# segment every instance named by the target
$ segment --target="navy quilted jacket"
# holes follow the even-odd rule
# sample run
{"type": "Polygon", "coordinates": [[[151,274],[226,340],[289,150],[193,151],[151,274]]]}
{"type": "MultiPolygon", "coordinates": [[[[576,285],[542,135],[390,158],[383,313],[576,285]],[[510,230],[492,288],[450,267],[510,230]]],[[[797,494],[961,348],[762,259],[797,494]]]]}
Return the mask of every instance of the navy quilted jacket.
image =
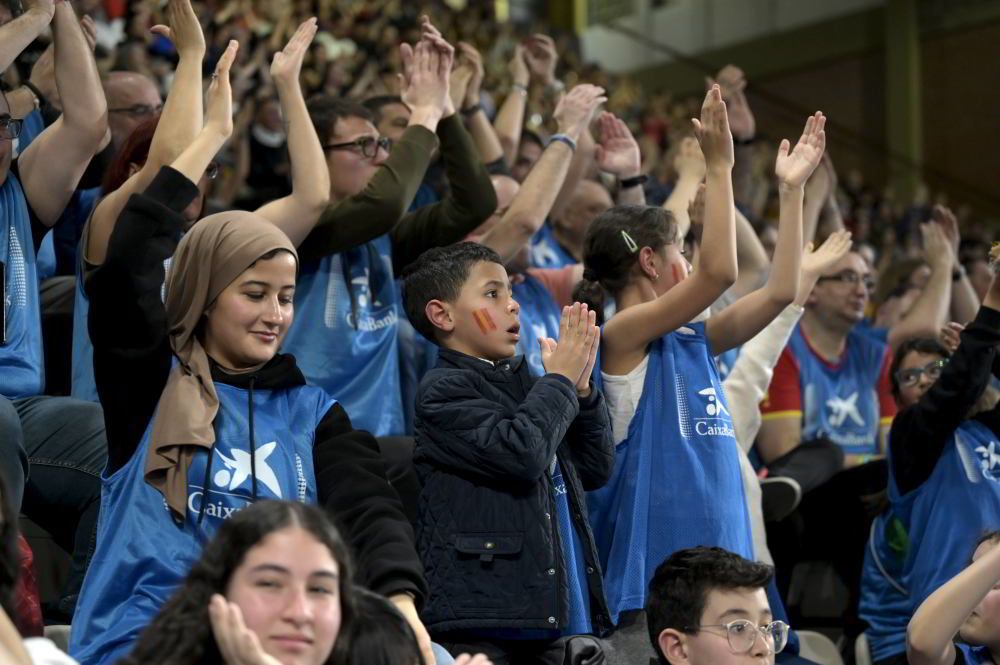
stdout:
{"type": "Polygon", "coordinates": [[[417,542],[431,592],[421,616],[432,633],[454,630],[529,629],[559,630],[568,618],[564,565],[550,474],[551,463],[557,452],[566,484],[573,521],[585,552],[593,626],[598,633],[610,628],[597,553],[587,518],[584,492],[604,486],[614,467],[614,445],[607,405],[598,389],[581,401],[569,380],[554,374],[533,378],[521,356],[495,365],[457,352],[441,349],[438,365],[423,378],[417,395],[415,465],[423,487],[418,508],[417,542]]]}

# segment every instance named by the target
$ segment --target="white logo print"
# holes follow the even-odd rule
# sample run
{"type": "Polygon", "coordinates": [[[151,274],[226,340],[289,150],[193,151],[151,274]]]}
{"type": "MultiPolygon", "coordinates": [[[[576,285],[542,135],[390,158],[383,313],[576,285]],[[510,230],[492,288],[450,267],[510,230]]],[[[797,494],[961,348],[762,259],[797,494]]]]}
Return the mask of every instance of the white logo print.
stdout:
{"type": "Polygon", "coordinates": [[[710,416],[730,415],[725,406],[718,398],[714,387],[710,387],[699,391],[698,395],[706,396],[708,403],[706,406],[706,413],[710,416]]]}
{"type": "Polygon", "coordinates": [[[273,470],[266,461],[276,448],[277,442],[270,442],[257,448],[254,454],[253,467],[249,452],[235,449],[231,449],[232,458],[226,457],[220,450],[216,450],[226,468],[218,470],[213,479],[217,486],[224,487],[231,491],[243,484],[251,476],[251,470],[255,467],[257,481],[265,485],[278,499],[283,498],[280,485],[273,470]]]}
{"type": "Polygon", "coordinates": [[[865,423],[859,412],[857,402],[859,393],[855,392],[846,398],[834,397],[826,401],[826,405],[831,411],[829,422],[832,427],[839,427],[843,425],[845,420],[849,418],[855,423],[860,426],[864,426],[865,423]]]}
{"type": "Polygon", "coordinates": [[[995,471],[1000,465],[1000,450],[998,450],[998,442],[992,441],[986,446],[981,445],[975,448],[975,452],[981,456],[980,463],[984,476],[991,476],[995,475],[995,471]]]}

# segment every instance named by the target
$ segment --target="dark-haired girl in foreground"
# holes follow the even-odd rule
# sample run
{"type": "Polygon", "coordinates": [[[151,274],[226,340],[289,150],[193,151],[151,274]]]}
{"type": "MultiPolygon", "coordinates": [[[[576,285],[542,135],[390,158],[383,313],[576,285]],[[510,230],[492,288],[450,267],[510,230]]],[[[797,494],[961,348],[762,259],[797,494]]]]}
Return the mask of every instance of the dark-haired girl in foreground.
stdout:
{"type": "MultiPolygon", "coordinates": [[[[90,280],[90,331],[95,351],[95,375],[108,429],[109,463],[105,472],[97,547],[73,622],[71,653],[85,665],[110,665],[130,650],[133,642],[183,579],[219,525],[259,499],[288,499],[323,505],[344,527],[346,537],[357,555],[362,583],[411,609],[427,592],[411,531],[397,495],[386,480],[376,441],[367,433],[354,430],[343,408],[321,389],[307,385],[292,356],[277,353],[292,320],[298,256],[290,240],[275,225],[251,213],[227,212],[200,221],[177,242],[185,223],[182,211],[198,194],[195,183],[233,130],[228,72],[238,45],[231,41],[213,78],[204,128],[170,167],[164,167],[143,194],[132,195],[111,235],[105,260],[90,280]],[[162,301],[165,258],[174,257],[162,301]]],[[[419,633],[423,626],[414,618],[410,622],[419,633]]]]}
{"type": "Polygon", "coordinates": [[[286,501],[260,501],[222,524],[204,549],[179,588],[140,637],[133,652],[118,665],[320,665],[347,662],[339,637],[350,630],[354,609],[350,559],[345,542],[320,509],[299,503],[286,501]]]}

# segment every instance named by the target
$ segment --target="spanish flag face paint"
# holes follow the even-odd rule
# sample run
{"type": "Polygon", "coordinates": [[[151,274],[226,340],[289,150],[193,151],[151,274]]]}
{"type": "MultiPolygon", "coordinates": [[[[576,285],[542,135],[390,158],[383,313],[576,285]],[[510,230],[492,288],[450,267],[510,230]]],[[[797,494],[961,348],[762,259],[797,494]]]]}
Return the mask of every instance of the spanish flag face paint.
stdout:
{"type": "Polygon", "coordinates": [[[498,329],[492,317],[487,308],[482,308],[473,312],[473,316],[482,333],[486,335],[498,329]]]}

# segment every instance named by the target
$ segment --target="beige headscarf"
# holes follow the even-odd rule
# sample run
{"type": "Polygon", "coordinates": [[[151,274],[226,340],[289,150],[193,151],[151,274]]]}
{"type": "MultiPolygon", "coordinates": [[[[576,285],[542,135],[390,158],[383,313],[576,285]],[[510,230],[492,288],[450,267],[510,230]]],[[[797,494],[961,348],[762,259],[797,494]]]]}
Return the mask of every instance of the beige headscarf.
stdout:
{"type": "Polygon", "coordinates": [[[297,258],[294,246],[285,234],[270,222],[251,212],[230,211],[207,217],[200,221],[182,238],[173,257],[166,283],[166,309],[171,347],[180,362],[171,371],[159,401],[153,425],[145,469],[145,480],[163,494],[172,513],[179,519],[184,518],[187,502],[187,476],[192,456],[198,447],[211,448],[216,439],[213,424],[219,408],[219,402],[211,375],[209,359],[196,333],[205,311],[224,289],[263,255],[278,249],[287,250],[297,258]]]}

